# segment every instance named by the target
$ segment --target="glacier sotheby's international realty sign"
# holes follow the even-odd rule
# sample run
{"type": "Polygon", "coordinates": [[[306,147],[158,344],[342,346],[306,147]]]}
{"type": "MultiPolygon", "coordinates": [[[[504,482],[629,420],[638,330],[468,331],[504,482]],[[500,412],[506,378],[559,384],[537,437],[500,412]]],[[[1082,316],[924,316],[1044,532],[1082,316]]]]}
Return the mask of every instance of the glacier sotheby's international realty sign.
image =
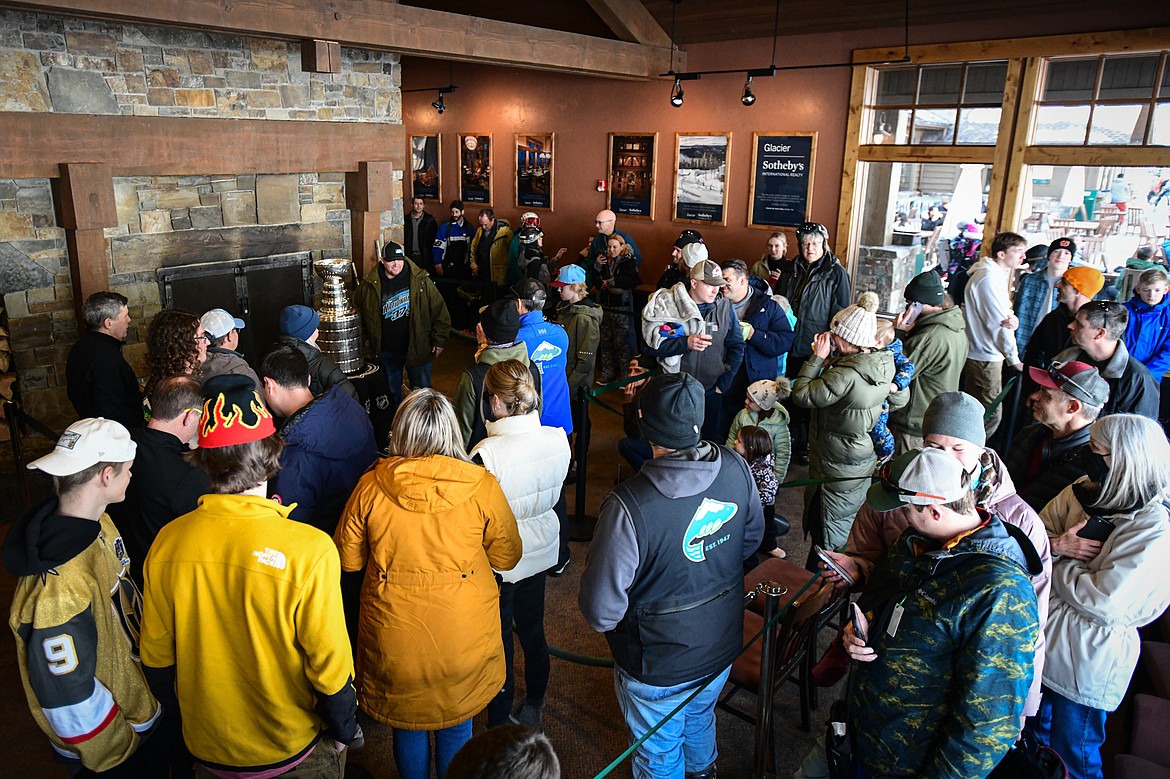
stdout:
{"type": "Polygon", "coordinates": [[[812,192],[813,172],[816,143],[816,132],[781,135],[754,133],[752,165],[752,178],[749,196],[748,226],[765,228],[796,227],[806,221],[812,192]]]}

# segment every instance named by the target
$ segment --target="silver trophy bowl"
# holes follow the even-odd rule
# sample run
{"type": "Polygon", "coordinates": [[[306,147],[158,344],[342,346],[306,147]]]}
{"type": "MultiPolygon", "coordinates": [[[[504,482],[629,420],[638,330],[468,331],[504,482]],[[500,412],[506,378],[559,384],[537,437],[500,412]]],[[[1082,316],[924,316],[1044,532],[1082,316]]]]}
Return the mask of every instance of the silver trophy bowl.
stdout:
{"type": "Polygon", "coordinates": [[[322,279],[323,285],[318,313],[320,318],[319,333],[317,344],[321,351],[333,358],[343,372],[349,375],[360,373],[365,367],[362,351],[362,341],[360,317],[348,298],[347,279],[357,277],[352,262],[346,258],[319,259],[312,263],[314,272],[322,279]]]}

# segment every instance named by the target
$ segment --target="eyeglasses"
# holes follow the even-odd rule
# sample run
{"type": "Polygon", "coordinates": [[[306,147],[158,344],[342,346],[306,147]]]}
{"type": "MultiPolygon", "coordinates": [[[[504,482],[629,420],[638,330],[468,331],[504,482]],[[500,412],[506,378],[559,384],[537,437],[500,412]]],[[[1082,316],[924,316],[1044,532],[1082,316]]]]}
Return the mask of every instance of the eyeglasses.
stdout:
{"type": "Polygon", "coordinates": [[[894,482],[891,475],[891,463],[886,463],[879,472],[879,478],[883,488],[901,497],[913,497],[928,498],[946,502],[946,498],[943,496],[922,492],[905,489],[894,482]]]}
{"type": "Polygon", "coordinates": [[[195,335],[193,339],[197,342],[210,342],[210,337],[205,334],[200,335],[195,335]]]}
{"type": "Polygon", "coordinates": [[[182,413],[186,413],[193,412],[201,416],[203,412],[202,408],[189,407],[184,409],[182,413]]]}

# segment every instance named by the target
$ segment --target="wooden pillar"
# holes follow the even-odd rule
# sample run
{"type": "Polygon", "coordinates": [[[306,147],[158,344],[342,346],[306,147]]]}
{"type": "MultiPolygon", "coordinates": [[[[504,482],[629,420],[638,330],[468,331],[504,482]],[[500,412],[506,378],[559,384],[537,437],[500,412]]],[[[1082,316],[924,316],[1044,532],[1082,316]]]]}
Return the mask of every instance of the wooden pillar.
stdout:
{"type": "Polygon", "coordinates": [[[108,289],[110,270],[103,228],[117,226],[117,215],[111,169],[109,165],[97,163],[60,163],[60,178],[54,180],[58,222],[66,232],[74,306],[79,328],[84,330],[83,309],[85,299],[95,292],[108,289]]]}
{"type": "Polygon", "coordinates": [[[351,227],[352,259],[362,276],[377,262],[376,245],[381,233],[381,212],[393,208],[393,164],[388,161],[368,161],[359,163],[357,172],[346,174],[346,201],[351,213],[351,227]]]}

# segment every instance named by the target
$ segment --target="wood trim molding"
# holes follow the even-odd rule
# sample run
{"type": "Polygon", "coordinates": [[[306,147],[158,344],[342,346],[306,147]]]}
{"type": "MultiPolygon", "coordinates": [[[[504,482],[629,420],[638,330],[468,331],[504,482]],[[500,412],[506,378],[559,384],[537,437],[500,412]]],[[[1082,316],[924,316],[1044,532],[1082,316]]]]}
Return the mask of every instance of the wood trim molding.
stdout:
{"type": "MultiPolygon", "coordinates": [[[[913,64],[945,62],[956,62],[1015,58],[1024,52],[1033,57],[1076,55],[1090,55],[1158,50],[1170,47],[1170,27],[1094,32],[1077,34],[935,44],[909,47],[909,54],[913,64]]],[[[905,52],[903,47],[892,46],[853,50],[853,62],[899,60],[905,52]]]]}
{"type": "Polygon", "coordinates": [[[859,185],[859,155],[865,99],[870,70],[864,66],[854,66],[853,71],[842,173],[835,247],[836,254],[844,263],[852,279],[855,273],[857,261],[857,238],[860,234],[860,216],[858,207],[862,194],[859,185]]]}
{"type": "Polygon", "coordinates": [[[873,162],[897,162],[992,163],[995,155],[995,146],[973,145],[951,146],[909,145],[870,145],[860,145],[858,150],[859,160],[873,162]]]}
{"type": "Polygon", "coordinates": [[[301,40],[308,38],[337,41],[346,46],[375,50],[391,50],[400,54],[486,64],[497,64],[619,78],[649,79],[670,68],[670,46],[617,41],[387,2],[372,3],[367,0],[286,0],[277,4],[267,0],[234,0],[225,3],[212,0],[24,0],[11,5],[38,12],[227,32],[233,34],[301,40]]]}
{"type": "Polygon", "coordinates": [[[316,171],[357,171],[360,162],[386,159],[397,171],[405,168],[405,133],[403,125],[167,117],[99,116],[62,114],[0,112],[0,138],[4,138],[5,154],[0,156],[0,178],[57,178],[60,174],[60,163],[101,163],[109,166],[114,176],[143,175],[188,175],[214,173],[294,173],[316,171]]]}
{"type": "Polygon", "coordinates": [[[1097,146],[1029,146],[1023,156],[1023,163],[1029,165],[1043,165],[1066,166],[1072,165],[1132,167],[1162,167],[1166,165],[1168,153],[1166,147],[1097,146]]]}

